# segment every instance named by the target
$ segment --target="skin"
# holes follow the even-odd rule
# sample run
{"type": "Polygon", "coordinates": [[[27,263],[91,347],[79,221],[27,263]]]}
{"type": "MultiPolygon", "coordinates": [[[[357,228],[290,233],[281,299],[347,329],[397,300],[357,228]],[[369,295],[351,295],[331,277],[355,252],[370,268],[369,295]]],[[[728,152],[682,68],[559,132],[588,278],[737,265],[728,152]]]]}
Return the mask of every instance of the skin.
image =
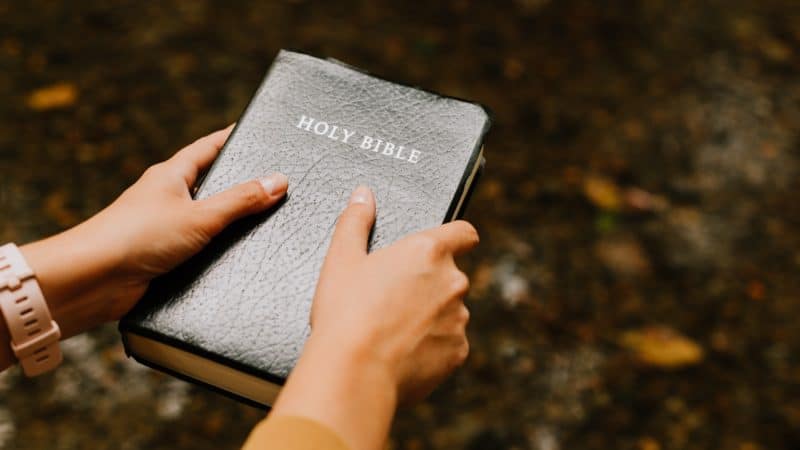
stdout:
{"type": "MultiPolygon", "coordinates": [[[[421,400],[467,358],[469,348],[465,332],[469,314],[463,303],[469,284],[466,276],[457,267],[453,258],[478,244],[478,234],[468,222],[457,221],[411,235],[386,248],[367,254],[367,240],[375,219],[375,198],[366,186],[357,187],[338,221],[318,283],[310,319],[312,331],[300,359],[275,404],[270,416],[298,416],[315,420],[337,433],[354,450],[383,449],[397,405],[421,400]],[[327,374],[323,383],[317,375],[322,372],[327,374]]],[[[138,301],[153,278],[168,271],[195,254],[232,221],[273,207],[286,193],[288,180],[281,173],[245,183],[198,202],[189,196],[199,174],[213,162],[231,131],[231,127],[200,139],[176,153],[172,158],[149,168],[141,178],[108,207],[82,224],[52,237],[20,247],[35,274],[51,311],[65,338],[118,319],[138,301]]],[[[0,371],[15,362],[5,321],[0,320],[0,371]]]]}
{"type": "Polygon", "coordinates": [[[411,403],[424,398],[453,370],[464,362],[469,350],[465,332],[469,314],[462,300],[468,289],[468,278],[455,265],[454,256],[471,249],[478,243],[477,231],[465,221],[457,221],[407,237],[386,248],[367,254],[366,250],[369,233],[375,218],[375,201],[370,191],[362,186],[353,193],[350,203],[339,219],[318,284],[311,315],[312,332],[301,357],[274,406],[272,414],[309,417],[336,430],[353,450],[383,448],[397,403],[411,403]],[[319,373],[326,373],[326,383],[319,382],[319,373]]]}
{"type": "MultiPolygon", "coordinates": [[[[93,328],[103,323],[117,320],[129,310],[143,294],[153,278],[172,269],[196,253],[231,222],[246,215],[265,210],[280,200],[287,188],[286,176],[274,174],[277,188],[274,193],[266,191],[259,179],[244,183],[202,201],[193,201],[189,192],[200,173],[213,162],[233,127],[229,127],[200,139],[181,150],[168,160],[148,168],[140,179],[104,210],[77,226],[54,236],[20,247],[24,257],[35,273],[54,320],[59,324],[63,339],[93,328]]],[[[5,369],[15,361],[9,345],[10,340],[4,319],[0,321],[0,369],[5,369]]]]}

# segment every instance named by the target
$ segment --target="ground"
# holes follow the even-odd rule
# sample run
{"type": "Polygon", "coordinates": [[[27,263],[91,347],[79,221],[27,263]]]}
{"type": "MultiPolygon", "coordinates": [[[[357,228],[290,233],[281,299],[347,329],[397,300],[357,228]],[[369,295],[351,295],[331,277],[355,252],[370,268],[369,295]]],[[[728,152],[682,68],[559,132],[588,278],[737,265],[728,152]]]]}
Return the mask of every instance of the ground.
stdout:
{"type": "MultiPolygon", "coordinates": [[[[390,445],[394,449],[787,449],[800,447],[800,327],[794,325],[800,316],[800,204],[797,200],[800,124],[800,3],[787,0],[632,1],[528,0],[493,2],[345,2],[79,1],[58,3],[40,0],[0,3],[0,241],[26,242],[73,225],[111,201],[150,164],[166,157],[188,141],[237,119],[277,50],[284,47],[339,59],[381,76],[486,104],[494,112],[494,125],[486,143],[487,171],[466,215],[482,233],[482,246],[460,263],[472,277],[470,337],[473,351],[466,365],[425,403],[399,412],[390,445]]],[[[114,325],[63,343],[67,362],[54,374],[27,381],[14,369],[0,377],[0,449],[235,449],[264,413],[144,368],[124,357],[114,325]]]]}

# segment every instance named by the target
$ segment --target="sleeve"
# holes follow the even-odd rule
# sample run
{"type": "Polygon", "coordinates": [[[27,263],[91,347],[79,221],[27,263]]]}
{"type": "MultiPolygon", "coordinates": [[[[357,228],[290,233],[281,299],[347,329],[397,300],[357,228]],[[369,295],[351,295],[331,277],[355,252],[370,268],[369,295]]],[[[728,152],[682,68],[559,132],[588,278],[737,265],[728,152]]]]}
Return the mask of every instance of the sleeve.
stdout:
{"type": "Polygon", "coordinates": [[[300,417],[279,416],[277,417],[270,417],[260,422],[252,431],[242,449],[243,450],[349,450],[341,438],[328,428],[312,420],[300,417]]]}

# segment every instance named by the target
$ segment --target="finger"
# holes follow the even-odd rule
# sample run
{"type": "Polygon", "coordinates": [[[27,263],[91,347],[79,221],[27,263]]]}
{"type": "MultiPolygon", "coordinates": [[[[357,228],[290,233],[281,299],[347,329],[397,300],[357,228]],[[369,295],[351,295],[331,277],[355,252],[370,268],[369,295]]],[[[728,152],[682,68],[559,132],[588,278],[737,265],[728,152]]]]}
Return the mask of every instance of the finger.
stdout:
{"type": "Polygon", "coordinates": [[[374,223],[376,207],[374,196],[368,186],[358,186],[352,193],[347,206],[338,219],[328,253],[328,258],[335,260],[346,260],[366,255],[370,231],[374,223]]]}
{"type": "Polygon", "coordinates": [[[436,239],[443,243],[445,249],[455,255],[461,254],[474,248],[479,242],[479,236],[476,229],[470,223],[463,220],[458,220],[441,225],[433,229],[427,231],[436,239]]]}
{"type": "Polygon", "coordinates": [[[240,184],[210,197],[196,202],[199,212],[202,216],[201,220],[211,236],[215,235],[234,221],[248,215],[263,211],[277,203],[286,193],[288,185],[288,180],[286,176],[280,173],[276,173],[258,180],[254,180],[240,184]]]}
{"type": "Polygon", "coordinates": [[[462,299],[458,299],[450,302],[441,310],[437,313],[435,325],[431,329],[431,334],[441,336],[454,336],[459,337],[464,335],[470,318],[470,314],[469,310],[464,303],[462,299]]]}
{"type": "Polygon", "coordinates": [[[169,162],[178,166],[185,180],[188,187],[193,186],[196,181],[199,174],[211,165],[218,155],[229,136],[235,124],[234,123],[222,130],[217,131],[201,138],[180,150],[170,158],[169,162]]]}

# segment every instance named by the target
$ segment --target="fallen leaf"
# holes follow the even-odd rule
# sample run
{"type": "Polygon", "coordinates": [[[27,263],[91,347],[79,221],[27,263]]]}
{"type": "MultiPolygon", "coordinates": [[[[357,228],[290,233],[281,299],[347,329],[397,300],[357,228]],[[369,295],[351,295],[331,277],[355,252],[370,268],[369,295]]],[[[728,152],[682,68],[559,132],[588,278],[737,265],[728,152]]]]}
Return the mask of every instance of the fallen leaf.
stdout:
{"type": "Polygon", "coordinates": [[[648,211],[664,211],[668,206],[666,199],[660,196],[652,194],[640,188],[631,188],[626,190],[624,196],[626,206],[630,209],[637,211],[647,212],[648,211]]]}
{"type": "Polygon", "coordinates": [[[640,121],[636,120],[629,120],[623,124],[622,129],[625,135],[629,140],[634,141],[641,141],[645,137],[646,131],[644,125],[640,121]]]}
{"type": "Polygon", "coordinates": [[[765,286],[762,282],[756,280],[750,281],[747,286],[747,293],[750,298],[755,301],[763,301],[765,297],[766,290],[765,286]]]}
{"type": "Polygon", "coordinates": [[[740,40],[749,40],[762,33],[756,22],[747,17],[735,18],[732,24],[733,32],[740,40]]]}
{"type": "Polygon", "coordinates": [[[660,450],[661,448],[660,444],[656,440],[651,437],[644,437],[639,440],[638,445],[639,450],[660,450]]]}
{"type": "Polygon", "coordinates": [[[590,202],[602,209],[615,211],[618,210],[621,204],[621,197],[619,189],[616,184],[607,178],[598,176],[587,176],[584,180],[583,187],[584,193],[590,202]]]}
{"type": "Polygon", "coordinates": [[[750,442],[744,442],[740,444],[739,449],[740,450],[758,450],[762,447],[757,444],[758,443],[750,442]]]}
{"type": "Polygon", "coordinates": [[[35,90],[28,96],[27,105],[32,109],[38,111],[42,111],[66,107],[73,105],[77,99],[78,95],[78,91],[74,84],[62,82],[35,90]]]}
{"type": "Polygon", "coordinates": [[[792,56],[792,49],[780,40],[770,37],[762,39],[759,43],[759,46],[763,54],[769,59],[774,62],[787,62],[792,56]]]}
{"type": "Polygon", "coordinates": [[[637,360],[643,365],[665,369],[675,369],[697,364],[704,359],[704,351],[702,347],[692,340],[669,327],[659,325],[641,328],[624,332],[619,341],[622,346],[633,352],[637,360]]]}
{"type": "Polygon", "coordinates": [[[609,270],[619,275],[625,275],[630,276],[641,275],[649,272],[651,267],[650,262],[645,252],[637,240],[630,238],[616,238],[600,241],[595,246],[595,254],[609,270]]]}

